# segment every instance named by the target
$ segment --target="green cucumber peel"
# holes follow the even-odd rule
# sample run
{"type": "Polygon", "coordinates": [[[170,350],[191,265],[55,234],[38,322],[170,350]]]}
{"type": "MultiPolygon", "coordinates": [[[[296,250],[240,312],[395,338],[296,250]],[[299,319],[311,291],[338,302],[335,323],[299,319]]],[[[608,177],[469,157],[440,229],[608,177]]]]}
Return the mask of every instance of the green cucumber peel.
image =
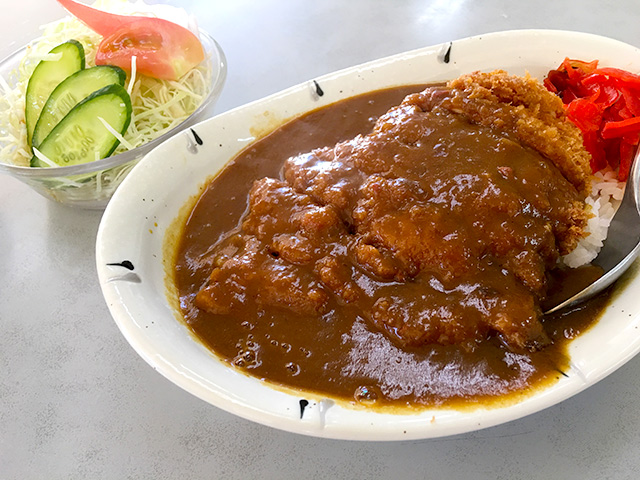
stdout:
{"type": "Polygon", "coordinates": [[[29,79],[25,95],[25,119],[27,130],[27,142],[31,146],[34,129],[43,107],[53,90],[66,78],[85,67],[85,56],[84,49],[81,43],[75,40],[70,40],[53,48],[49,53],[61,55],[58,60],[43,60],[38,63],[29,79]]]}
{"type": "MultiPolygon", "coordinates": [[[[119,144],[119,139],[105,127],[100,118],[104,119],[111,127],[121,135],[125,133],[131,121],[132,107],[129,95],[123,86],[116,84],[111,84],[91,94],[80,102],[56,125],[42,142],[38,150],[52,162],[59,166],[77,165],[108,157],[116,148],[119,144]]],[[[50,166],[34,155],[31,160],[31,167],[46,167],[50,166]]]]}
{"type": "Polygon", "coordinates": [[[53,91],[46,102],[35,126],[31,143],[33,147],[38,148],[54,127],[82,100],[103,87],[113,84],[125,85],[126,73],[119,67],[107,65],[101,65],[77,71],[61,82],[53,91]]]}

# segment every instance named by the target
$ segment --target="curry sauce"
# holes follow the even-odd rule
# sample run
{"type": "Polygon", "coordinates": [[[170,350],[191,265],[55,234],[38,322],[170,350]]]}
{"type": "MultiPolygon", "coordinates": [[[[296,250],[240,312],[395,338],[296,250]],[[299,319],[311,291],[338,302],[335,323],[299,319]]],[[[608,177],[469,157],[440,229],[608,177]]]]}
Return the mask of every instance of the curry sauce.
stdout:
{"type": "MultiPolygon", "coordinates": [[[[480,320],[467,330],[475,332],[466,341],[450,341],[455,335],[440,330],[436,339],[424,340],[424,335],[411,336],[413,324],[406,335],[392,323],[376,323],[376,311],[410,307],[414,303],[422,308],[414,286],[431,285],[443,276],[432,276],[429,263],[393,258],[396,263],[364,260],[352,268],[335,295],[322,296],[323,286],[332,282],[327,276],[322,284],[312,276],[324,267],[332,269],[331,259],[345,257],[334,269],[341,272],[348,256],[359,256],[346,247],[335,247],[318,268],[318,260],[306,271],[303,257],[288,258],[292,267],[284,265],[288,251],[272,247],[274,241],[253,243],[261,265],[267,262],[274,267],[264,275],[247,260],[244,270],[231,271],[231,277],[247,272],[256,277],[254,290],[235,291],[223,285],[234,308],[206,308],[206,301],[198,303],[195,298],[211,283],[212,269],[248,250],[247,243],[238,233],[250,228],[249,206],[256,194],[255,180],[284,178],[288,175],[285,163],[315,149],[331,146],[370,132],[380,117],[409,94],[421,91],[425,86],[410,86],[379,91],[345,100],[297,118],[245,149],[216,177],[198,201],[185,226],[176,259],[175,279],[185,320],[196,336],[222,359],[251,375],[271,383],[369,406],[463,406],[501,402],[556,381],[568,367],[568,342],[589,327],[597,318],[607,299],[606,295],[576,309],[542,318],[539,330],[525,325],[523,336],[508,337],[510,331],[500,332],[480,320]],[[291,294],[284,294],[278,281],[285,278],[295,293],[300,291],[298,279],[282,275],[283,268],[291,268],[301,279],[310,278],[304,299],[319,299],[309,307],[291,294]],[[380,292],[392,291],[387,307],[379,302],[380,292]],[[344,293],[348,281],[354,283],[350,293],[344,293]],[[273,270],[280,276],[268,277],[273,270]]],[[[506,156],[521,155],[528,159],[533,153],[514,139],[497,135],[492,140],[496,150],[506,148],[506,156]]],[[[334,217],[316,208],[313,222],[335,222],[349,236],[357,229],[357,218],[334,217]]],[[[497,242],[488,242],[482,253],[490,260],[479,268],[477,275],[505,271],[486,250],[497,242]]],[[[558,272],[564,279],[559,285],[575,285],[575,281],[564,277],[586,278],[593,271],[588,268],[558,272]]],[[[440,115],[436,120],[452,131],[461,129],[459,120],[440,115]]],[[[492,135],[479,126],[466,127],[474,139],[492,135]]],[[[450,312],[459,313],[460,298],[450,294],[437,296],[450,298],[450,312]]],[[[283,183],[263,182],[265,188],[284,189],[283,183]]],[[[542,162],[539,168],[545,172],[554,167],[542,162]]],[[[498,171],[498,175],[512,175],[508,169],[498,171]]],[[[276,203],[285,205],[286,197],[278,197],[276,203]]],[[[458,267],[465,276],[466,267],[463,261],[458,267]]],[[[388,251],[372,243],[385,256],[388,251]]],[[[293,208],[301,205],[294,195],[293,208]]],[[[373,190],[380,191],[380,185],[371,184],[373,190]]],[[[546,260],[553,263],[557,258],[552,255],[546,260]]],[[[486,288],[481,293],[489,299],[486,288]]]]}

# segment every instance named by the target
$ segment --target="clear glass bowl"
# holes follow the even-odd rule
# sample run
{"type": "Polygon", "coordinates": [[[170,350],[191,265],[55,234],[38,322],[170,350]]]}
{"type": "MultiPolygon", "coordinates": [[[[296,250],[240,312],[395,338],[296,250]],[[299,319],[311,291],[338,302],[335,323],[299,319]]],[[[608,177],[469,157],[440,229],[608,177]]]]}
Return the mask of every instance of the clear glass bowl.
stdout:
{"type": "MultiPolygon", "coordinates": [[[[22,181],[47,198],[66,205],[91,209],[100,209],[104,208],[120,183],[135,164],[145,155],[158,145],[180,131],[202,120],[218,98],[222,90],[226,77],[226,59],[220,46],[209,34],[201,31],[201,39],[206,55],[204,62],[208,62],[211,70],[210,89],[202,104],[181,124],[153,140],[132,150],[93,162],[73,166],[39,168],[12,165],[11,158],[0,158],[0,173],[8,174],[22,181]]],[[[25,46],[0,62],[0,74],[11,87],[17,83],[17,69],[29,46],[25,46]]]]}

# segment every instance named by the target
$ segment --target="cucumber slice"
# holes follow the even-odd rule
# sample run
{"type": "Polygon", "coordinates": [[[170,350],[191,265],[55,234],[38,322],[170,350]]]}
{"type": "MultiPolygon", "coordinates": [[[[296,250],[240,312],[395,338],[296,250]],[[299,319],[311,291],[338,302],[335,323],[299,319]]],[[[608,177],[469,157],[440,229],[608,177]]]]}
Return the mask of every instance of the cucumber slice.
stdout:
{"type": "Polygon", "coordinates": [[[60,120],[65,117],[74,106],[92,93],[111,84],[118,84],[123,86],[127,75],[120,67],[102,65],[78,71],[65,79],[54,89],[45,104],[35,126],[31,143],[33,147],[38,147],[60,120]]]}
{"type": "Polygon", "coordinates": [[[38,63],[29,80],[26,91],[25,119],[27,130],[27,142],[31,145],[34,128],[44,105],[52,92],[59,83],[77,71],[85,68],[85,57],[83,45],[75,40],[71,40],[53,48],[49,53],[58,54],[62,56],[57,60],[43,60],[38,63]]]}
{"type": "MultiPolygon", "coordinates": [[[[129,95],[120,84],[112,84],[91,94],[80,102],[53,128],[51,132],[42,142],[38,150],[54,163],[60,166],[76,165],[89,162],[109,156],[119,144],[119,140],[104,126],[99,117],[103,118],[111,127],[122,135],[128,127],[131,120],[132,105],[129,95]]],[[[31,167],[45,167],[49,166],[34,155],[31,160],[31,167]]]]}

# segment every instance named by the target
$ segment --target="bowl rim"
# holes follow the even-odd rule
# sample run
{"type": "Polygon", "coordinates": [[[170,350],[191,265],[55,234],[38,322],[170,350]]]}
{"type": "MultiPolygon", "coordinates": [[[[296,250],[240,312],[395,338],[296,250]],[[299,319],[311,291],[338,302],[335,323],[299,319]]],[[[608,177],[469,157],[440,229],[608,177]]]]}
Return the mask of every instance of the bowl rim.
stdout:
{"type": "MultiPolygon", "coordinates": [[[[46,177],[65,177],[96,172],[122,165],[146,155],[156,147],[189,125],[218,98],[224,86],[227,75],[227,61],[224,51],[217,41],[207,32],[200,28],[199,32],[206,56],[205,60],[210,59],[212,63],[212,88],[201,103],[184,121],[152,140],[133,149],[95,161],[81,164],[55,167],[35,167],[15,165],[0,161],[0,172],[5,171],[16,176],[33,178],[46,177]],[[210,44],[208,49],[206,43],[210,44]]],[[[0,65],[11,60],[18,55],[23,56],[25,51],[32,45],[39,41],[41,37],[33,40],[26,45],[18,49],[0,61],[0,65]]]]}

